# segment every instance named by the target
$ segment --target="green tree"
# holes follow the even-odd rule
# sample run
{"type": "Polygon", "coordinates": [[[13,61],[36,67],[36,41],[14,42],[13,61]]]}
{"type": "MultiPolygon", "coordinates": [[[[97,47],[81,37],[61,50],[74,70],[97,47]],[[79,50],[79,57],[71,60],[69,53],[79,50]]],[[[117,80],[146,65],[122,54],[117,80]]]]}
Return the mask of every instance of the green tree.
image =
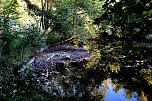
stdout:
{"type": "Polygon", "coordinates": [[[27,7],[28,7],[30,11],[34,12],[34,14],[40,16],[42,20],[41,19],[42,26],[46,26],[47,27],[43,28],[44,32],[43,35],[47,35],[51,33],[52,34],[59,35],[60,38],[61,36],[60,40],[65,39],[73,35],[77,35],[81,37],[78,38],[85,39],[85,36],[89,35],[93,33],[94,34],[96,33],[98,28],[92,24],[93,20],[93,18],[97,17],[101,14],[102,10],[101,9],[103,2],[98,0],[58,0],[51,1],[51,8],[50,5],[48,10],[47,7],[44,5],[48,5],[45,2],[41,1],[42,4],[46,4],[41,6],[43,7],[42,8],[35,5],[37,4],[31,4],[30,0],[23,0],[27,3],[27,7]]]}
{"type": "Polygon", "coordinates": [[[8,54],[10,53],[10,49],[9,48],[11,44],[11,42],[14,37],[13,33],[12,35],[11,32],[12,31],[10,27],[11,27],[14,22],[13,18],[14,19],[16,19],[18,16],[18,12],[16,12],[16,8],[18,5],[17,0],[3,0],[1,1],[0,2],[0,7],[1,5],[0,12],[0,26],[1,30],[2,30],[0,34],[1,38],[0,41],[1,39],[1,43],[0,43],[2,47],[1,48],[2,54],[8,54]]]}
{"type": "MultiPolygon", "coordinates": [[[[102,31],[102,32],[106,32],[109,34],[113,34],[119,36],[128,37],[132,37],[130,36],[136,35],[136,38],[138,39],[137,35],[138,36],[144,36],[152,33],[152,26],[151,28],[152,20],[152,9],[151,11],[152,4],[151,0],[105,0],[104,5],[102,6],[104,9],[104,13],[99,18],[95,19],[95,23],[101,25],[103,30],[102,31]]],[[[140,38],[142,37],[138,37],[140,38]]]]}

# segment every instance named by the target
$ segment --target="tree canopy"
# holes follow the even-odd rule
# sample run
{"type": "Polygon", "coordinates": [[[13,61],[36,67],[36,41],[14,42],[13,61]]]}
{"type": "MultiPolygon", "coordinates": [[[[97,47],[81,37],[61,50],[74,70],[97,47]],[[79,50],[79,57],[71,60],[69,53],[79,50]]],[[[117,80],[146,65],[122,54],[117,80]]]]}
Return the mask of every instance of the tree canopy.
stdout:
{"type": "Polygon", "coordinates": [[[137,34],[136,38],[138,36],[144,36],[152,33],[152,26],[151,28],[152,20],[152,9],[151,11],[152,4],[151,0],[115,0],[105,0],[104,5],[102,6],[104,10],[104,12],[100,17],[95,19],[95,23],[100,24],[101,24],[102,28],[103,28],[103,32],[107,32],[109,34],[114,34],[120,36],[124,36],[129,37],[133,35],[137,34]]]}

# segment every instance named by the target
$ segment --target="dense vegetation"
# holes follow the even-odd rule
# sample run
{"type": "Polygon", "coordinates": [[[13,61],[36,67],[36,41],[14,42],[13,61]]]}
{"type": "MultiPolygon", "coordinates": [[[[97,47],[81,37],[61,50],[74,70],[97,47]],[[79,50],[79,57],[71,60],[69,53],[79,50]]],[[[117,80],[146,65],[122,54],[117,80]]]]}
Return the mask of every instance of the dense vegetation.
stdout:
{"type": "MultiPolygon", "coordinates": [[[[0,97],[2,100],[15,101],[25,100],[29,101],[38,100],[44,100],[48,101],[53,100],[59,100],[56,96],[51,95],[37,88],[33,84],[35,77],[34,71],[32,69],[25,73],[20,75],[17,71],[20,70],[22,64],[24,64],[30,58],[28,57],[38,53],[41,48],[49,44],[55,44],[63,41],[69,38],[74,36],[78,36],[79,41],[74,44],[89,45],[89,39],[94,40],[98,39],[98,44],[101,44],[104,39],[105,44],[114,40],[119,40],[132,43],[145,42],[151,42],[152,40],[152,2],[151,0],[1,0],[0,3],[0,97]]],[[[151,62],[151,56],[147,57],[148,61],[151,62]]],[[[151,80],[147,81],[151,84],[151,80]]],[[[109,52],[106,58],[109,57],[109,52]]]]}
{"type": "Polygon", "coordinates": [[[103,6],[104,12],[100,17],[95,19],[95,23],[100,24],[102,24],[103,32],[105,32],[109,34],[113,34],[120,37],[133,38],[134,38],[134,40],[138,41],[142,39],[142,41],[144,41],[144,37],[147,35],[151,34],[152,30],[152,29],[150,25],[152,24],[152,18],[151,20],[152,14],[150,13],[152,13],[151,9],[152,3],[151,5],[151,0],[139,1],[141,0],[106,0],[104,5],[103,6]]]}

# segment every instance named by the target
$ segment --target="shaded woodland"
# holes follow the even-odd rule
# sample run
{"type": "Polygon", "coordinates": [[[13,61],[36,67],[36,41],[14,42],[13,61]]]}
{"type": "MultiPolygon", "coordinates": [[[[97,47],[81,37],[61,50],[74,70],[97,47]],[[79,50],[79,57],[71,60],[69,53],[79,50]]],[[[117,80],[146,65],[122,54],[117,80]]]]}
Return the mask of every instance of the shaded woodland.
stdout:
{"type": "Polygon", "coordinates": [[[118,98],[122,98],[122,100],[139,101],[152,101],[152,19],[152,0],[0,0],[0,97],[2,101],[43,101],[72,101],[70,100],[79,101],[118,101],[118,98]],[[106,97],[112,88],[113,94],[123,92],[126,94],[122,97],[120,93],[116,99],[114,96],[106,97]]]}

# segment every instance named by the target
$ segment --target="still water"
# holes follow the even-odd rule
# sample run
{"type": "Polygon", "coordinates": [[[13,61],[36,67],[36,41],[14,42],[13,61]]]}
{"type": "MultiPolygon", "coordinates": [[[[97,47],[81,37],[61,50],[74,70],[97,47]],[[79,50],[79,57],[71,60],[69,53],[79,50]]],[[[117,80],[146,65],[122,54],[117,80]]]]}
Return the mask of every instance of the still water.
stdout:
{"type": "Polygon", "coordinates": [[[141,47],[136,44],[132,43],[126,44],[127,43],[118,42],[114,41],[116,42],[110,42],[101,44],[99,43],[96,44],[94,43],[85,47],[89,49],[91,54],[95,56],[88,61],[86,61],[78,63],[73,63],[72,62],[70,66],[64,66],[61,70],[61,65],[55,69],[53,73],[52,71],[50,74],[51,75],[49,80],[44,87],[46,91],[54,95],[56,95],[63,100],[67,101],[68,100],[73,100],[78,101],[76,100],[87,101],[152,101],[152,48],[148,47],[145,46],[141,47]]]}
{"type": "Polygon", "coordinates": [[[100,84],[102,85],[99,85],[99,87],[97,89],[98,92],[103,91],[101,90],[105,89],[105,94],[106,94],[104,98],[104,101],[139,101],[138,95],[135,91],[131,96],[127,96],[127,94],[125,90],[125,88],[120,88],[120,89],[116,91],[115,88],[115,84],[111,82],[111,79],[107,79],[106,81],[110,83],[108,85],[104,82],[100,84]]]}

